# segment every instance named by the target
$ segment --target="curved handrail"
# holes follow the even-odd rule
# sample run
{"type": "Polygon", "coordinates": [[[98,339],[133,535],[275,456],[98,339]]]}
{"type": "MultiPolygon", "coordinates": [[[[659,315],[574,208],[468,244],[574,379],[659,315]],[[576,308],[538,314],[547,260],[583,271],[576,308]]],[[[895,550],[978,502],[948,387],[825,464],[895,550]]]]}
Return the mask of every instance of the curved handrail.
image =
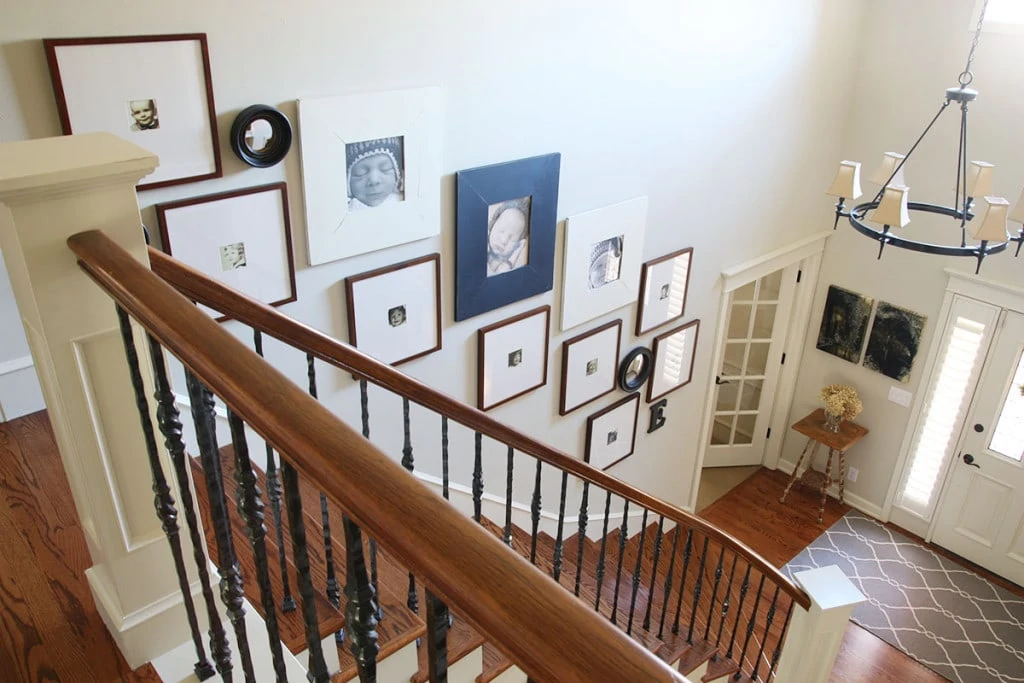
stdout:
{"type": "Polygon", "coordinates": [[[514,658],[531,677],[548,681],[686,681],[683,677],[631,639],[441,498],[221,327],[168,284],[98,230],[74,235],[67,241],[84,271],[254,429],[373,537],[396,554],[437,595],[467,617],[514,658]]]}
{"type": "Polygon", "coordinates": [[[742,542],[704,520],[626,483],[582,461],[532,438],[496,420],[485,413],[422,383],[358,350],[254,300],[151,247],[149,253],[153,271],[189,298],[214,309],[348,372],[364,377],[377,384],[531,456],[642,506],[677,523],[696,529],[737,552],[804,609],[810,609],[810,597],[778,569],[742,542]]]}

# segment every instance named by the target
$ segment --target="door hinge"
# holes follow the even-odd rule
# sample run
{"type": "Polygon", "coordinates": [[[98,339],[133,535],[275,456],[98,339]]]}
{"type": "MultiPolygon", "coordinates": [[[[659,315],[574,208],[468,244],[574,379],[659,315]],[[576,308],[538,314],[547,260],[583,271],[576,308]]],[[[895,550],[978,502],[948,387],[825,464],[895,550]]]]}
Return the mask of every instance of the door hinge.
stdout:
{"type": "Polygon", "coordinates": [[[784,365],[786,360],[786,353],[783,353],[781,357],[781,364],[784,365]]]}
{"type": "Polygon", "coordinates": [[[802,277],[802,270],[798,270],[796,282],[797,282],[798,285],[801,281],[802,277]]]}
{"type": "Polygon", "coordinates": [[[770,438],[771,433],[771,429],[770,427],[767,429],[766,438],[770,438]]]}

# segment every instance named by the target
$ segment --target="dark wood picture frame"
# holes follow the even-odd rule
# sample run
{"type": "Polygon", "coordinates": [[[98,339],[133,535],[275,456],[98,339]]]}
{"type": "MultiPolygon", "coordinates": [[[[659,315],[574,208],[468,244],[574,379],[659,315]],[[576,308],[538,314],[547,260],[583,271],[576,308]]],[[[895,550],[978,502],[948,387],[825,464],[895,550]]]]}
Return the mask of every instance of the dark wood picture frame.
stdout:
{"type": "Polygon", "coordinates": [[[564,416],[582,407],[615,390],[617,371],[617,361],[621,348],[621,339],[622,319],[616,319],[587,332],[582,333],[563,342],[561,357],[561,383],[559,405],[559,415],[564,416]],[[616,329],[616,339],[614,356],[611,363],[606,366],[610,369],[610,381],[607,389],[570,408],[566,409],[567,388],[569,379],[568,370],[570,350],[572,346],[588,338],[605,332],[613,328],[616,329]]]}
{"type": "MultiPolygon", "coordinates": [[[[276,307],[297,300],[297,292],[287,188],[285,181],[207,195],[198,196],[175,201],[157,204],[155,206],[163,251],[169,255],[174,256],[171,243],[167,214],[175,209],[201,204],[215,202],[270,191],[277,191],[281,193],[282,216],[290,292],[289,296],[265,304],[276,307]]],[[[221,322],[231,319],[229,315],[221,315],[215,320],[221,322]]]]}
{"type": "Polygon", "coordinates": [[[687,385],[692,381],[693,373],[693,368],[699,337],[700,320],[696,319],[654,337],[653,348],[653,358],[651,375],[648,379],[647,396],[646,402],[651,403],[687,385]],[[664,341],[670,337],[691,327],[695,328],[692,354],[689,360],[689,371],[686,380],[659,394],[654,395],[654,372],[657,372],[659,352],[664,341]]]}
{"type": "Polygon", "coordinates": [[[436,345],[389,363],[395,367],[438,351],[442,348],[441,274],[440,269],[440,253],[433,253],[350,276],[345,278],[347,316],[349,335],[349,343],[354,347],[358,348],[357,328],[354,285],[358,282],[388,275],[404,269],[427,263],[433,262],[435,322],[436,345]]]}
{"type": "Polygon", "coordinates": [[[638,298],[638,303],[635,328],[635,336],[639,337],[647,333],[660,328],[684,317],[689,290],[693,261],[693,247],[687,247],[646,262],[642,264],[638,298]],[[687,273],[682,306],[678,315],[674,317],[656,324],[646,329],[641,329],[646,302],[645,292],[648,282],[650,269],[660,263],[680,257],[687,253],[691,254],[687,273]]]}
{"type": "Polygon", "coordinates": [[[194,182],[221,177],[223,173],[212,81],[212,73],[206,33],[190,33],[186,34],[171,34],[44,39],[43,43],[63,134],[68,135],[76,133],[95,132],[91,130],[75,130],[69,111],[64,82],[57,53],[58,48],[83,46],[195,41],[199,43],[201,53],[212,150],[215,168],[212,172],[151,182],[142,182],[135,188],[140,191],[194,182]]]}
{"type": "Polygon", "coordinates": [[[600,468],[605,471],[627,459],[635,452],[635,447],[640,401],[641,396],[640,392],[635,392],[598,411],[587,418],[584,458],[585,463],[591,464],[593,441],[593,428],[597,419],[626,405],[633,401],[633,427],[631,436],[629,453],[600,468]]]}
{"type": "Polygon", "coordinates": [[[503,306],[551,290],[553,286],[554,261],[560,162],[560,153],[544,155],[460,171],[456,172],[456,194],[455,321],[462,321],[503,306]],[[527,264],[513,270],[489,277],[487,273],[488,237],[488,211],[490,206],[522,197],[530,197],[527,264]]]}
{"type": "Polygon", "coordinates": [[[505,319],[479,329],[477,333],[478,346],[477,363],[477,406],[480,410],[487,411],[506,403],[546,385],[548,374],[551,315],[551,305],[543,305],[505,319]],[[502,328],[542,314],[545,316],[542,378],[540,382],[514,394],[485,406],[484,383],[487,350],[486,345],[487,334],[502,328]]]}

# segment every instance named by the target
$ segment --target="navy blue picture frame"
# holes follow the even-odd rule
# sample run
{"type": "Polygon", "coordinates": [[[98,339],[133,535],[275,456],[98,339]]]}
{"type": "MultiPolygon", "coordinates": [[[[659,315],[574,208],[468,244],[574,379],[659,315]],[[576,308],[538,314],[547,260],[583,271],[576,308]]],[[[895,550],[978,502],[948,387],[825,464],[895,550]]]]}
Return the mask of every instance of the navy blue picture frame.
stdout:
{"type": "Polygon", "coordinates": [[[457,209],[455,263],[455,321],[461,321],[553,289],[553,278],[560,158],[559,152],[534,157],[464,170],[456,173],[457,209]],[[487,277],[488,233],[488,209],[491,205],[525,196],[531,197],[527,265],[492,277],[487,277]]]}

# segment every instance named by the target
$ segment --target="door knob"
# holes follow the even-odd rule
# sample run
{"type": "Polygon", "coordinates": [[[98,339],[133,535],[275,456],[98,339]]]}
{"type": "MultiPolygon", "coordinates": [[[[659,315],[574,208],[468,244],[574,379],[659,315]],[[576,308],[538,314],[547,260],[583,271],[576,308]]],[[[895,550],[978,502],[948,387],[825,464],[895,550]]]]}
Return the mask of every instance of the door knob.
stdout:
{"type": "Polygon", "coordinates": [[[984,427],[982,424],[978,423],[973,426],[974,431],[978,433],[982,433],[984,431],[984,427]]]}
{"type": "Polygon", "coordinates": [[[716,385],[720,385],[727,384],[730,382],[727,380],[722,380],[720,376],[716,375],[715,381],[716,385]]]}
{"type": "Polygon", "coordinates": [[[962,458],[964,463],[978,468],[980,469],[980,465],[977,464],[973,455],[968,453],[965,453],[962,458]]]}

